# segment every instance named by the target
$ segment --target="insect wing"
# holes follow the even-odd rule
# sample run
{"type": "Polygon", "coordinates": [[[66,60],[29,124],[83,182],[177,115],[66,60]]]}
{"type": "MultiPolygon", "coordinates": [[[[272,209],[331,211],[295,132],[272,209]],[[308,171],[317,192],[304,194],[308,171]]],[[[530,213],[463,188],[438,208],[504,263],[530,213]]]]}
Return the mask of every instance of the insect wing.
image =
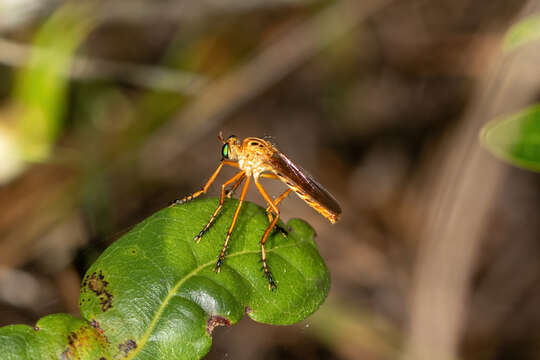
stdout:
{"type": "Polygon", "coordinates": [[[306,193],[314,200],[333,213],[337,215],[341,214],[341,209],[335,198],[307,172],[292,162],[292,161],[279,151],[275,151],[270,160],[272,166],[278,174],[283,176],[297,186],[306,193]]]}

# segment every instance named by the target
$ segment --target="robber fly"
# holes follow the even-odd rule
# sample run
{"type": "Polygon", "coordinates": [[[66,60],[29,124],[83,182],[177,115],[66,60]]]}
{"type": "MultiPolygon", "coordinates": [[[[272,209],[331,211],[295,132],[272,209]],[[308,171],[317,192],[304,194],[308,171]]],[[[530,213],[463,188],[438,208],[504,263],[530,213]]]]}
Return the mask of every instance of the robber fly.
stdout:
{"type": "Polygon", "coordinates": [[[245,138],[242,142],[238,137],[231,135],[225,140],[220,132],[218,138],[223,144],[221,152],[222,159],[219,165],[202,189],[182,199],[175,200],[171,205],[178,205],[189,201],[207,192],[225,164],[240,169],[238,173],[221,185],[221,194],[219,204],[208,222],[194,240],[198,242],[208,230],[222,209],[226,197],[230,196],[245,180],[235,212],[214,270],[219,272],[224,259],[229,242],[252,177],[256,187],[268,205],[266,212],[269,220],[269,224],[264,233],[261,240],[261,250],[262,268],[269,284],[269,288],[273,290],[276,286],[266,261],[265,243],[272,230],[276,225],[280,214],[277,205],[293,191],[310,206],[326,218],[333,224],[337,221],[341,212],[340,206],[332,195],[306,172],[295,164],[272,144],[262,139],[254,137],[245,138]],[[280,180],[289,187],[273,201],[259,181],[260,177],[280,180]],[[231,185],[230,191],[225,190],[231,185]]]}

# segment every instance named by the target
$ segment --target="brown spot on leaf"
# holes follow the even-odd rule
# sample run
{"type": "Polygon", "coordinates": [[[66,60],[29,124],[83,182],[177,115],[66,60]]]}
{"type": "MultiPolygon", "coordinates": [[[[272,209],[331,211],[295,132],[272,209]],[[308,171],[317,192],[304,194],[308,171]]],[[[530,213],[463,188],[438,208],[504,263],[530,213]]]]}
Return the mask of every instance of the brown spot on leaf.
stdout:
{"type": "Polygon", "coordinates": [[[90,322],[90,326],[91,326],[97,330],[105,339],[108,343],[108,339],[105,335],[103,330],[100,326],[99,322],[97,320],[93,319],[90,322]]]}
{"type": "Polygon", "coordinates": [[[207,333],[210,335],[213,331],[215,327],[220,326],[230,326],[230,322],[227,318],[219,316],[212,316],[208,319],[207,324],[207,333]]]}
{"type": "Polygon", "coordinates": [[[95,272],[91,274],[88,280],[88,287],[93,291],[97,293],[102,293],[107,286],[108,282],[104,280],[104,276],[101,270],[100,269],[99,274],[95,272]]]}
{"type": "Polygon", "coordinates": [[[245,307],[245,312],[246,314],[250,314],[253,310],[248,306],[245,307]]]}
{"type": "Polygon", "coordinates": [[[34,328],[32,328],[36,331],[39,331],[40,330],[39,326],[34,326],[34,328]]]}
{"type": "Polygon", "coordinates": [[[108,281],[104,280],[105,278],[101,270],[97,273],[95,272],[88,276],[86,276],[83,282],[83,287],[87,287],[98,296],[99,302],[101,306],[101,311],[105,312],[110,309],[113,305],[112,303],[113,299],[113,295],[108,291],[107,287],[109,283],[108,281]]]}
{"type": "Polygon", "coordinates": [[[77,334],[74,332],[72,332],[68,337],[68,344],[72,346],[73,345],[74,345],[78,338],[77,334]]]}
{"type": "Polygon", "coordinates": [[[100,329],[100,325],[98,321],[94,319],[91,319],[90,324],[93,328],[100,329]]]}
{"type": "Polygon", "coordinates": [[[124,343],[122,343],[118,345],[119,351],[122,356],[127,357],[130,351],[137,348],[137,345],[135,341],[130,339],[129,339],[124,343]]]}
{"type": "Polygon", "coordinates": [[[85,325],[72,332],[68,335],[67,342],[68,342],[67,347],[61,354],[61,359],[66,360],[76,359],[80,358],[81,354],[85,354],[89,348],[96,347],[103,347],[107,342],[106,337],[87,325],[85,325]]]}
{"type": "Polygon", "coordinates": [[[69,348],[67,349],[63,352],[62,351],[61,358],[63,360],[70,360],[72,358],[70,354],[70,350],[69,348]]]}

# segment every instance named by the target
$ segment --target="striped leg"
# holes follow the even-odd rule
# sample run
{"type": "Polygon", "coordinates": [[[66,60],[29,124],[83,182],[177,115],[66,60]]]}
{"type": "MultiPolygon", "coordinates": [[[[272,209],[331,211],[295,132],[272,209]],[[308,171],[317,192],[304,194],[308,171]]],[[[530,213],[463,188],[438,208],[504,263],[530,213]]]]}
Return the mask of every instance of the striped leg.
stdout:
{"type": "Polygon", "coordinates": [[[245,177],[245,173],[242,171],[237,174],[227,181],[221,186],[221,194],[219,204],[211,217],[209,221],[205,226],[194,239],[198,243],[202,237],[209,229],[217,216],[221,210],[223,206],[226,194],[225,188],[232,183],[234,183],[233,188],[241,183],[245,177]]]}
{"type": "Polygon", "coordinates": [[[236,210],[234,214],[232,222],[227,233],[225,241],[218,259],[214,270],[219,273],[222,264],[224,259],[225,254],[227,250],[229,241],[236,222],[241,208],[249,186],[251,177],[246,177],[246,181],[243,187],[236,210]]]}
{"type": "MultiPolygon", "coordinates": [[[[277,206],[280,202],[288,196],[292,190],[290,188],[285,191],[273,201],[273,204],[277,206]]],[[[272,208],[273,207],[269,206],[266,208],[266,212],[270,221],[272,221],[272,217],[271,212],[272,208]]]]}
{"type": "MultiPolygon", "coordinates": [[[[273,204],[277,206],[281,201],[289,195],[292,190],[293,189],[288,189],[284,192],[278,197],[273,201],[273,204]]],[[[286,238],[288,235],[288,231],[280,225],[276,223],[275,225],[275,229],[282,233],[286,238]]],[[[272,222],[273,219],[272,214],[272,210],[271,206],[266,207],[266,211],[268,218],[269,222],[272,222]]]]}
{"type": "Polygon", "coordinates": [[[206,183],[202,189],[196,192],[181,199],[176,199],[169,204],[169,206],[173,206],[182,204],[190,201],[207,192],[212,183],[213,183],[224,165],[227,165],[238,168],[238,164],[235,162],[226,160],[222,160],[219,165],[210,178],[206,183]]]}
{"type": "Polygon", "coordinates": [[[273,212],[274,212],[275,216],[266,229],[261,240],[261,251],[262,269],[268,281],[270,290],[273,290],[277,287],[269,270],[266,261],[266,254],[264,245],[271,231],[277,223],[280,214],[279,210],[270,197],[259,182],[257,178],[255,178],[255,183],[258,189],[262,196],[269,205],[273,212]]]}
{"type": "MultiPolygon", "coordinates": [[[[292,192],[291,188],[286,189],[281,195],[276,198],[273,202],[276,206],[292,192]]],[[[277,175],[270,173],[263,173],[260,177],[275,179],[279,180],[279,177],[277,175]]],[[[272,210],[271,206],[266,207],[266,211],[268,218],[269,222],[272,222],[273,216],[272,218],[271,210],[272,210]]],[[[276,229],[286,236],[288,235],[287,231],[283,228],[280,226],[276,224],[276,229]]]]}
{"type": "Polygon", "coordinates": [[[227,192],[226,190],[226,196],[227,198],[231,198],[234,193],[239,186],[240,186],[243,180],[242,178],[242,181],[239,181],[234,184],[227,192]]]}

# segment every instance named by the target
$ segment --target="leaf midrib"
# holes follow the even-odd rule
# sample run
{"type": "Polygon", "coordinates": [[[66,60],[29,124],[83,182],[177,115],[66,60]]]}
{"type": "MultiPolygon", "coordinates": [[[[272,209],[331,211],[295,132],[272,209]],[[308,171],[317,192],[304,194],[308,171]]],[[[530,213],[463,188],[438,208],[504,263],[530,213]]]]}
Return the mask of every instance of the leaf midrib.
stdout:
{"type": "MultiPolygon", "coordinates": [[[[199,266],[182,278],[177,283],[169,292],[160,306],[143,337],[137,342],[138,346],[127,355],[126,359],[130,359],[137,355],[147,342],[150,336],[161,316],[161,315],[172,298],[183,284],[186,281],[205,268],[215,263],[215,259],[210,261],[199,266]]],[[[276,250],[296,246],[308,241],[309,240],[300,240],[300,241],[290,244],[280,246],[276,246],[271,249],[267,250],[267,253],[271,253],[276,250]]],[[[233,254],[229,254],[226,258],[236,257],[242,255],[259,253],[259,250],[245,250],[233,254]]]]}

